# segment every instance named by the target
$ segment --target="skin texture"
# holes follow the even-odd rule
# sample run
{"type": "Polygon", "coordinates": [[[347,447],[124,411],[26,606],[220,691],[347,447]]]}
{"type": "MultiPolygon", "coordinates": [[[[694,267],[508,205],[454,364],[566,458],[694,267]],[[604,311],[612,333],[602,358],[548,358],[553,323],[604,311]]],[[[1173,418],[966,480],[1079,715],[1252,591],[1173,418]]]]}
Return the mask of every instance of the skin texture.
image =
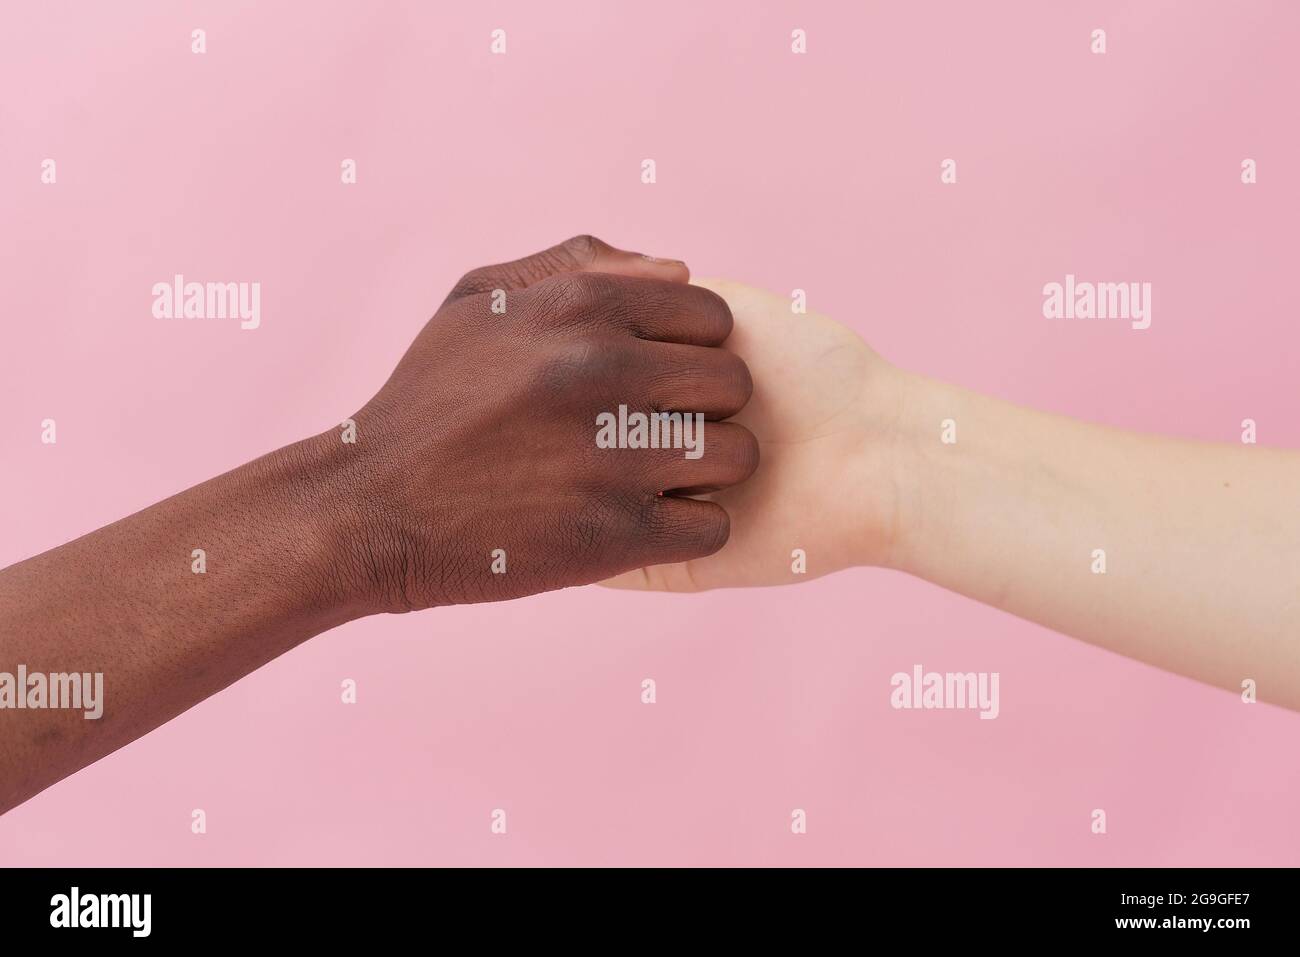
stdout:
{"type": "Polygon", "coordinates": [[[463,278],[418,336],[381,391],[354,416],[356,442],[344,442],[339,428],[286,447],[81,538],[0,571],[0,672],[104,672],[104,717],[87,721],[80,710],[0,710],[0,811],[7,810],[54,782],[138,737],[315,634],[357,617],[457,603],[500,600],[593,582],[636,566],[701,558],[725,544],[730,522],[722,506],[670,494],[677,489],[721,488],[749,477],[758,463],[758,444],[744,427],[719,421],[745,406],[752,387],[744,361],[718,347],[732,329],[729,308],[715,293],[688,285],[685,264],[622,252],[590,237],[579,237],[526,259],[473,271],[463,278]],[[688,460],[680,449],[597,448],[596,418],[622,404],[643,412],[676,411],[706,413],[704,455],[688,460]],[[191,571],[194,548],[207,552],[206,574],[191,571]],[[493,573],[493,552],[504,550],[506,573],[493,573]],[[493,312],[494,290],[504,290],[505,313],[493,312]]]}
{"type": "Polygon", "coordinates": [[[799,582],[844,568],[869,564],[896,568],[1090,643],[1240,693],[1247,678],[1255,683],[1258,700],[1300,710],[1300,452],[1252,446],[1195,442],[1123,431],[1030,410],[890,367],[853,332],[820,315],[791,315],[789,300],[738,284],[712,282],[731,306],[737,325],[728,345],[746,360],[757,382],[753,400],[739,417],[761,442],[763,465],[752,481],[713,496],[733,517],[731,542],[711,557],[624,574],[609,585],[675,591],[799,582]],[[791,550],[807,552],[807,575],[791,574],[791,550]],[[942,422],[956,421],[957,443],[941,443],[942,422]],[[1095,548],[1106,551],[1106,574],[1093,573],[1095,548]]]}

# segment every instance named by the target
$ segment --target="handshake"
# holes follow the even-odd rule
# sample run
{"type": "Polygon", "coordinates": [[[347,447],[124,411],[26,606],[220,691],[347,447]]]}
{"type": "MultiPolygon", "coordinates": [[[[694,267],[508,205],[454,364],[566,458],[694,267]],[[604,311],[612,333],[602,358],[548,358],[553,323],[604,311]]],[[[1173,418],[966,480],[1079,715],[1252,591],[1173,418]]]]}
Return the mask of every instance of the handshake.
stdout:
{"type": "MultiPolygon", "coordinates": [[[[857,336],[827,321],[792,315],[787,301],[736,286],[691,284],[685,263],[621,251],[591,237],[578,237],[518,261],[473,270],[460,280],[377,395],[348,422],[346,441],[334,430],[306,443],[304,459],[317,463],[308,481],[329,520],[321,529],[315,578],[362,613],[408,611],[441,605],[506,599],[605,580],[680,589],[712,584],[764,584],[792,579],[796,549],[806,555],[844,497],[825,493],[846,478],[861,480],[850,498],[871,500],[880,532],[893,525],[895,485],[885,473],[866,474],[861,455],[886,436],[898,403],[885,398],[887,370],[857,336]],[[735,536],[730,558],[703,565],[735,536]],[[798,489],[825,496],[812,508],[798,489]],[[755,476],[763,458],[772,483],[755,476]],[[733,309],[744,311],[744,329],[737,330],[733,309]]],[[[813,569],[836,550],[813,548],[813,569]]]]}
{"type": "Polygon", "coordinates": [[[1300,620],[1293,573],[1300,567],[1300,454],[1246,442],[1191,442],[1124,432],[1014,406],[894,368],[845,327],[813,313],[795,315],[785,299],[732,283],[690,284],[686,264],[617,250],[588,236],[514,262],[472,270],[459,281],[376,395],[341,426],[266,455],[97,531],[0,571],[0,812],[155,727],[315,634],[364,615],[509,599],[585,583],[670,591],[793,583],[852,566],[890,566],[1091,643],[1240,693],[1300,709],[1300,620]],[[45,690],[66,687],[77,672],[95,684],[100,722],[45,690]]]}

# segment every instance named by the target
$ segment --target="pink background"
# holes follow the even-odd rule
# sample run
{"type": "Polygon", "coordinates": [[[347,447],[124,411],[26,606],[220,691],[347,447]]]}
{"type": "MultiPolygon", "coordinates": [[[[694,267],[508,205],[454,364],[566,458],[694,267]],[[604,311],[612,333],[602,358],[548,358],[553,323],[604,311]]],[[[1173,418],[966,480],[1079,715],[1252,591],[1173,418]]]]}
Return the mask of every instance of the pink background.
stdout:
{"type": "MultiPolygon", "coordinates": [[[[1300,220],[1300,138],[1294,118],[1300,9],[1295,3],[473,3],[57,3],[9,2],[0,42],[0,302],[0,565],[56,545],[270,449],[331,426],[368,399],[460,272],[583,232],[782,292],[806,288],[811,307],[852,325],[897,364],[1036,406],[1128,427],[1236,442],[1243,417],[1257,419],[1261,443],[1298,446],[1295,224],[1300,220]],[[1153,282],[1153,327],[1045,321],[1040,287],[1065,276],[1153,282]],[[262,282],[262,328],[153,319],[150,287],[178,272],[194,279],[262,282]],[[489,55],[490,30],[507,29],[508,54],[489,55]],[[959,184],[940,185],[939,162],[957,159],[959,184]],[[58,420],[58,446],[39,443],[43,418],[58,420]],[[1259,161],[1259,184],[1239,183],[1244,157],[1259,161]],[[359,184],[340,185],[342,159],[357,159],[359,184]],[[1092,28],[1107,29],[1109,53],[1089,53],[1092,28]],[[808,55],[790,53],[792,28],[808,30],[808,55]],[[58,185],[40,183],[42,159],[58,161],[58,185]],[[658,161],[658,184],[639,183],[645,157],[658,161]],[[194,27],[207,30],[208,53],[189,52],[194,27]]],[[[577,589],[516,602],[359,621],[313,640],[187,714],[0,818],[0,861],[12,864],[801,864],[1300,865],[1300,717],[1113,656],[897,574],[862,569],[791,588],[670,597],[577,589]],[[1001,673],[1001,716],[891,710],[889,676],[914,666],[1001,673]],[[1089,812],[1107,809],[1109,834],[1090,834],[1089,812]],[[489,833],[492,808],[507,810],[509,834],[489,833]],[[640,704],[642,678],[657,679],[658,704],[640,704]],[[359,704],[340,704],[342,679],[358,681],[359,704]],[[808,834],[790,834],[791,809],[807,810],[808,834]],[[190,833],[191,809],[207,811],[208,834],[190,833]]]]}

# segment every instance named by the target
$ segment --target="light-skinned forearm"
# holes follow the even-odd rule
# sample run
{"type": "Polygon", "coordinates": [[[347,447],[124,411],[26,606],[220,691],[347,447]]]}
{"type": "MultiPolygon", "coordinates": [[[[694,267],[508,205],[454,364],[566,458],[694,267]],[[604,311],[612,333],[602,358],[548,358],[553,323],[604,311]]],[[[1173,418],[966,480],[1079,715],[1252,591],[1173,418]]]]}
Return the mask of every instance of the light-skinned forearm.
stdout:
{"type": "Polygon", "coordinates": [[[902,374],[897,439],[900,536],[887,563],[968,596],[1088,642],[1240,693],[1246,679],[1256,681],[1260,700],[1300,709],[1300,453],[1247,445],[1213,444],[1131,433],[1030,410],[918,376],[902,374]],[[956,442],[942,442],[944,419],[952,421],[956,442]]]}

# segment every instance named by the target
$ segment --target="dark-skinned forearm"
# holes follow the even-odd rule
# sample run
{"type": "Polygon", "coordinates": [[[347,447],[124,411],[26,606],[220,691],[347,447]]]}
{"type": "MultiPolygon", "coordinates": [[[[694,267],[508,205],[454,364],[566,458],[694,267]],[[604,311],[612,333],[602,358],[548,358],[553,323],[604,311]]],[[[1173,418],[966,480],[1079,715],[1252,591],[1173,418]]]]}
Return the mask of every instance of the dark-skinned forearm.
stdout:
{"type": "Polygon", "coordinates": [[[0,813],[149,731],[308,638],[365,612],[340,585],[331,562],[337,523],[330,484],[334,470],[329,434],[272,453],[69,543],[0,571],[0,672],[103,674],[103,716],[88,719],[83,710],[47,708],[0,709],[0,813]],[[205,571],[196,573],[194,550],[202,549],[205,571]]]}

